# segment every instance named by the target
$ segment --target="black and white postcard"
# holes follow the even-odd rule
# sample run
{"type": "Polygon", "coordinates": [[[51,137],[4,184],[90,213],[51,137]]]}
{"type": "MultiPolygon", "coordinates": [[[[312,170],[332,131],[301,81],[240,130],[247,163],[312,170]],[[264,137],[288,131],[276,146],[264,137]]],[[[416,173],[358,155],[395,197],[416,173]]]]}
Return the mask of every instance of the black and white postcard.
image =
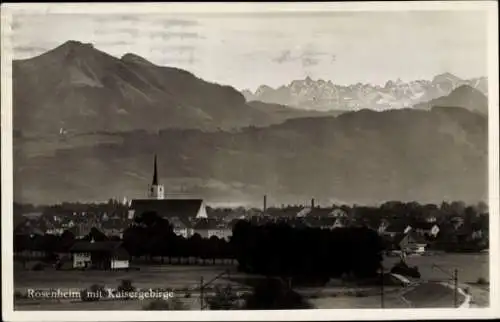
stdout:
{"type": "Polygon", "coordinates": [[[2,117],[2,270],[3,318],[7,321],[282,320],[498,318],[499,289],[498,34],[498,3],[493,1],[421,2],[253,3],[144,3],[2,4],[2,117]]]}

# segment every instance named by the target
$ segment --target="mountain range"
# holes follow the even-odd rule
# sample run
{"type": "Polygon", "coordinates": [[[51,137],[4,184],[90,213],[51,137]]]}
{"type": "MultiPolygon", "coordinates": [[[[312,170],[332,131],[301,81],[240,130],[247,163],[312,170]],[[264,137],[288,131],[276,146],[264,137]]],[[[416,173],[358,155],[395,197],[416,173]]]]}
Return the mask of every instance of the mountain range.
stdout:
{"type": "Polygon", "coordinates": [[[322,116],[335,114],[335,112],[323,113],[311,111],[304,111],[275,104],[268,106],[261,104],[255,107],[246,103],[244,97],[234,88],[204,81],[186,71],[176,68],[157,66],[143,58],[129,53],[117,58],[98,50],[91,44],[87,44],[76,41],[69,41],[41,55],[30,59],[13,61],[14,128],[25,135],[55,134],[61,131],[75,133],[84,133],[100,131],[127,131],[141,129],[155,131],[165,128],[193,128],[207,130],[228,129],[251,125],[262,126],[281,122],[289,118],[308,116],[322,116]]]}
{"type": "Polygon", "coordinates": [[[263,194],[269,195],[270,203],[302,203],[314,196],[319,202],[372,203],[394,200],[429,202],[448,200],[478,201],[487,199],[488,120],[485,108],[487,99],[476,87],[465,84],[456,87],[436,101],[405,109],[338,111],[321,112],[296,109],[278,103],[246,102],[242,94],[231,87],[207,82],[186,71],[174,68],[157,66],[132,53],[117,58],[97,50],[92,45],[71,41],[38,57],[14,62],[14,199],[19,202],[43,203],[106,200],[112,197],[144,197],[151,179],[153,155],[157,154],[161,182],[165,184],[167,197],[177,193],[205,198],[209,202],[232,202],[259,203],[263,194]]]}
{"type": "Polygon", "coordinates": [[[365,204],[393,200],[429,202],[440,202],[444,200],[462,200],[468,202],[487,200],[487,117],[461,108],[436,108],[429,111],[407,109],[378,112],[367,110],[345,113],[337,117],[299,118],[263,128],[248,127],[237,131],[204,132],[199,130],[168,129],[155,133],[139,131],[93,136],[69,137],[65,147],[55,139],[52,143],[46,139],[15,141],[14,195],[19,199],[39,203],[73,200],[106,200],[111,197],[145,198],[152,175],[153,155],[158,154],[159,179],[165,186],[167,197],[180,193],[191,196],[200,196],[211,202],[248,202],[260,204],[261,196],[267,193],[270,203],[303,203],[313,197],[324,203],[336,202],[365,204]]]}
{"type": "Polygon", "coordinates": [[[253,93],[248,90],[241,91],[247,101],[258,101],[285,105],[303,109],[324,111],[331,110],[356,110],[365,109],[380,110],[410,108],[417,104],[427,102],[450,94],[454,89],[466,85],[477,90],[487,96],[487,78],[483,77],[467,80],[463,80],[449,72],[435,76],[432,80],[417,80],[409,82],[404,82],[399,79],[395,81],[387,81],[384,87],[370,84],[364,84],[360,83],[348,86],[337,85],[332,82],[320,79],[316,81],[307,76],[304,80],[295,80],[288,84],[275,89],[266,85],[261,86],[253,93]]]}

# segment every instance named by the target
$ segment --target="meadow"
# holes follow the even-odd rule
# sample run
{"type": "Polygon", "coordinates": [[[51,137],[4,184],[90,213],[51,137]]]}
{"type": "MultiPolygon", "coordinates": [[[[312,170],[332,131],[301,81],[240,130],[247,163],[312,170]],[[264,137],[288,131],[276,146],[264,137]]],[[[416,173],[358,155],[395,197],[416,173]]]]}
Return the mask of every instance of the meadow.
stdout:
{"type": "MultiPolygon", "coordinates": [[[[212,283],[206,291],[209,294],[215,285],[232,285],[235,289],[245,292],[250,291],[248,287],[234,281],[249,275],[237,271],[235,266],[211,265],[156,265],[152,266],[140,265],[139,270],[119,271],[57,271],[53,270],[39,271],[32,271],[16,269],[14,273],[15,290],[24,293],[29,289],[81,289],[88,288],[93,284],[99,284],[109,288],[117,288],[121,281],[125,279],[131,280],[134,286],[141,289],[157,288],[178,290],[177,296],[189,309],[199,309],[199,287],[201,280],[205,283],[222,274],[222,276],[212,283]],[[186,288],[192,290],[189,297],[184,296],[186,288]]],[[[455,267],[458,271],[460,288],[469,288],[474,297],[474,305],[481,307],[487,306],[489,302],[489,295],[488,286],[476,284],[477,280],[482,277],[489,281],[489,259],[488,254],[451,254],[444,253],[431,256],[411,256],[406,259],[410,266],[418,266],[424,281],[447,282],[451,278],[433,265],[438,265],[442,270],[452,273],[455,267]]],[[[329,286],[317,289],[316,295],[308,299],[317,308],[381,308],[381,296],[373,294],[360,296],[345,291],[345,287],[337,286],[331,282],[329,286]],[[332,295],[331,289],[339,291],[343,288],[345,292],[338,292],[332,295]]],[[[50,300],[44,301],[25,300],[16,302],[16,310],[139,310],[144,306],[144,301],[101,301],[88,303],[50,300]]],[[[397,308],[409,307],[408,303],[397,294],[388,290],[385,300],[386,307],[397,308]]],[[[433,304],[441,306],[452,306],[453,302],[449,297],[451,293],[445,291],[440,288],[430,292],[437,296],[438,292],[442,292],[443,301],[437,300],[433,304]]],[[[384,265],[387,270],[400,259],[396,257],[387,257],[384,261],[384,265]]],[[[423,289],[424,298],[428,291],[423,289]]],[[[419,295],[413,297],[418,300],[419,295]]]]}

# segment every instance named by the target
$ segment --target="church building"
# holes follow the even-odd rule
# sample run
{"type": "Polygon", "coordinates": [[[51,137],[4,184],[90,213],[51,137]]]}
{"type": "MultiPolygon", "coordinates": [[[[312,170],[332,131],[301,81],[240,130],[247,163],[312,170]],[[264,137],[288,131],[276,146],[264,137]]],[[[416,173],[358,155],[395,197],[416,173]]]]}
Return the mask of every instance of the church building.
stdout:
{"type": "Polygon", "coordinates": [[[187,220],[195,218],[207,218],[206,208],[203,199],[173,199],[165,198],[164,186],[159,183],[157,164],[157,158],[155,154],[154,162],[153,177],[152,182],[148,187],[147,199],[136,199],[132,200],[129,213],[131,218],[132,218],[146,212],[155,212],[160,216],[166,219],[176,217],[183,220],[187,220]]]}

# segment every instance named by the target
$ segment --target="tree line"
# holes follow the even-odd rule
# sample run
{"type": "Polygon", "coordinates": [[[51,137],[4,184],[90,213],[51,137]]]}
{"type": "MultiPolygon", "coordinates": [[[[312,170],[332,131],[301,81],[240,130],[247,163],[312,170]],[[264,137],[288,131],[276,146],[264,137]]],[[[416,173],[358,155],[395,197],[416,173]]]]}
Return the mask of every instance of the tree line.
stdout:
{"type": "Polygon", "coordinates": [[[235,225],[231,241],[234,247],[236,258],[242,271],[270,276],[286,276],[298,278],[316,276],[319,280],[348,275],[358,277],[375,277],[381,265],[384,246],[383,242],[376,232],[370,229],[360,227],[328,229],[310,228],[296,229],[284,223],[273,223],[260,226],[252,224],[246,221],[240,221],[235,225]]]}
{"type": "Polygon", "coordinates": [[[175,234],[172,226],[168,220],[160,217],[156,212],[146,212],[134,218],[134,225],[128,228],[124,231],[123,238],[124,246],[132,257],[145,257],[151,260],[155,257],[160,257],[163,262],[165,257],[170,263],[173,258],[181,259],[194,257],[206,260],[210,259],[215,262],[215,259],[234,259],[234,253],[231,244],[224,239],[219,239],[216,235],[209,238],[202,238],[198,233],[188,238],[181,236],[175,234]]]}
{"type": "MultiPolygon", "coordinates": [[[[194,257],[204,259],[235,259],[242,271],[273,276],[301,276],[316,275],[326,278],[348,274],[359,276],[373,276],[378,270],[382,256],[383,244],[376,232],[367,228],[341,228],[330,230],[307,228],[296,229],[284,223],[271,223],[261,226],[254,225],[247,221],[241,220],[234,226],[231,240],[227,241],[216,237],[204,238],[197,234],[187,238],[175,234],[169,221],[152,212],[147,212],[135,218],[134,224],[125,230],[123,236],[123,245],[132,257],[144,257],[150,260],[159,257],[170,262],[172,258],[185,258],[194,257]]],[[[47,235],[43,236],[16,236],[14,244],[16,251],[21,251],[25,248],[33,248],[51,253],[68,252],[75,241],[74,235],[67,231],[60,236],[47,235]]],[[[95,228],[84,239],[98,241],[110,239],[95,228]]]]}

